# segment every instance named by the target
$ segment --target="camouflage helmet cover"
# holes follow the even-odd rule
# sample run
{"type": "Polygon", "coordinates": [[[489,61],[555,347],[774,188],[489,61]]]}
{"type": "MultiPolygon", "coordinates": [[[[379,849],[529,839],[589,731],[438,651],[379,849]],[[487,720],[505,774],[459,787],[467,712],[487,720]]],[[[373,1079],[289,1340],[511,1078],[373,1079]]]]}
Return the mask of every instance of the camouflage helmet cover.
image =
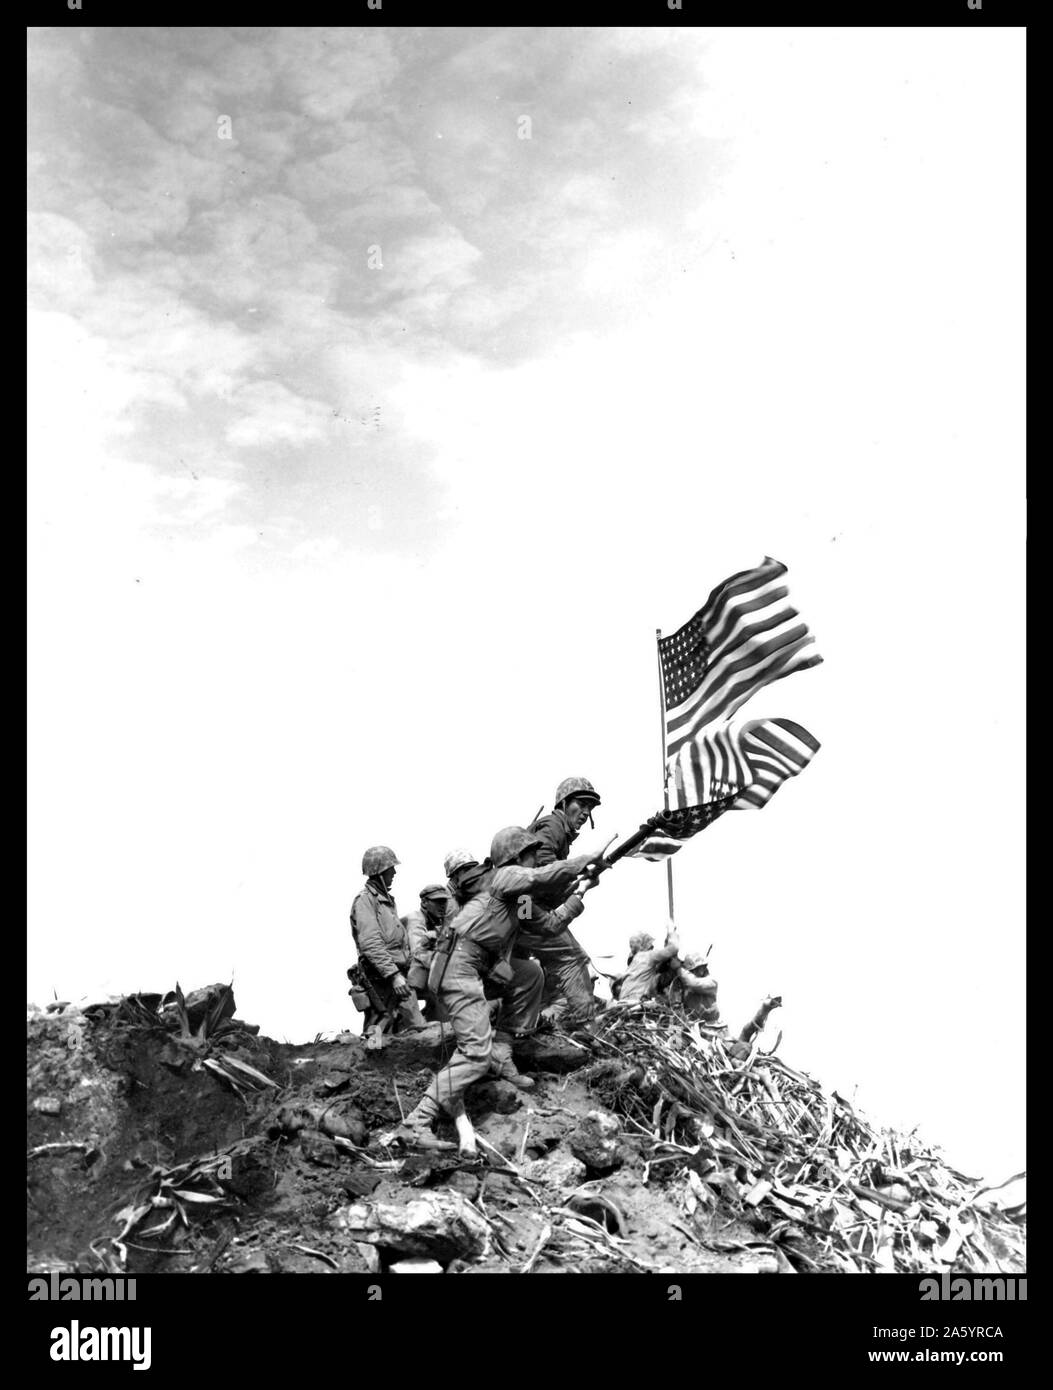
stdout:
{"type": "Polygon", "coordinates": [[[399,864],[397,857],[390,847],[382,845],[377,845],[369,848],[364,852],[362,862],[362,873],[368,876],[373,876],[399,864]]]}
{"type": "Polygon", "coordinates": [[[497,832],[493,838],[490,853],[490,860],[496,868],[509,864],[525,851],[531,848],[536,848],[542,844],[541,839],[518,826],[508,826],[497,832]]]}
{"type": "Polygon", "coordinates": [[[448,878],[460,869],[477,864],[478,860],[471,851],[465,848],[459,848],[449,851],[444,861],[444,870],[448,878]]]}
{"type": "Polygon", "coordinates": [[[692,952],[683,958],[682,965],[690,971],[695,971],[707,965],[706,957],[701,952],[692,952]]]}
{"type": "Polygon", "coordinates": [[[634,953],[644,950],[649,950],[654,948],[654,937],[647,933],[642,932],[634,934],[630,939],[629,944],[630,951],[634,953]]]}
{"type": "Polygon", "coordinates": [[[558,808],[563,802],[572,797],[579,800],[590,802],[594,805],[600,805],[600,798],[593,785],[588,779],[581,777],[570,777],[564,779],[557,787],[553,803],[554,807],[558,808]]]}

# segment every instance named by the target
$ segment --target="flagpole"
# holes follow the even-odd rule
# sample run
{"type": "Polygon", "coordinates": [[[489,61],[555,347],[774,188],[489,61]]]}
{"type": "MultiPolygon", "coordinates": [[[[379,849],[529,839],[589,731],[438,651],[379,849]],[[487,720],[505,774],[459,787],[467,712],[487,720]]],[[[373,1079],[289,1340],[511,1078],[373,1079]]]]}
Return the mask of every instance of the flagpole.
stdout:
{"type": "MultiPolygon", "coordinates": [[[[669,811],[668,771],[666,760],[666,711],[663,674],[659,643],[662,634],[660,629],[656,629],[656,652],[658,659],[661,735],[662,780],[665,810],[669,811]]],[[[671,856],[666,859],[669,921],[674,922],[674,898],[672,860],[671,856]]]]}

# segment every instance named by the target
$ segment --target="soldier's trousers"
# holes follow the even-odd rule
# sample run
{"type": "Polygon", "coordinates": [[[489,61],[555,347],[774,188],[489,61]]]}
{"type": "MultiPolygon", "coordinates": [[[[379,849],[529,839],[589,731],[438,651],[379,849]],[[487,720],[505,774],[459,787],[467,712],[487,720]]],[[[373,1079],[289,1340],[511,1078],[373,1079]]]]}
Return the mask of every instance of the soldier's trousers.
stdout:
{"type": "Polygon", "coordinates": [[[571,1025],[588,1022],[595,1012],[595,999],[588,967],[588,956],[569,930],[565,930],[555,937],[545,937],[521,930],[516,943],[516,952],[535,956],[544,973],[543,1005],[561,1002],[559,1013],[562,1024],[571,1025]]]}
{"type": "Polygon", "coordinates": [[[421,1027],[424,1023],[416,993],[411,993],[407,999],[399,1000],[387,979],[380,975],[368,960],[360,957],[359,964],[366,981],[370,999],[370,1006],[364,1018],[363,1033],[366,1034],[386,1019],[392,1019],[392,1032],[400,1032],[421,1027]]]}
{"type": "Polygon", "coordinates": [[[486,996],[484,981],[490,963],[468,942],[458,942],[452,953],[440,989],[442,1016],[452,1027],[458,1045],[446,1065],[437,1074],[427,1094],[452,1117],[464,1112],[464,1090],[488,1074],[494,1061],[510,1061],[514,1036],[531,1033],[536,1029],[543,987],[543,973],[536,962],[514,958],[509,962],[514,977],[504,989],[496,1032],[490,1021],[490,1002],[486,996]]]}

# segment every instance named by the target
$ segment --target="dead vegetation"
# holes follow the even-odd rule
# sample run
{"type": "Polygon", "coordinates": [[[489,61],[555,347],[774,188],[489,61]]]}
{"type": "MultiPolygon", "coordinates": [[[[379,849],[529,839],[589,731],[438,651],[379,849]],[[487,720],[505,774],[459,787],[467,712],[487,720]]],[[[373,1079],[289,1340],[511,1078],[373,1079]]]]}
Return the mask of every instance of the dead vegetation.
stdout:
{"type": "Polygon", "coordinates": [[[596,1046],[608,1056],[591,1069],[591,1080],[641,1140],[646,1155],[644,1180],[661,1165],[680,1176],[684,1214],[692,1218],[698,1210],[753,1211],[757,1226],[796,1266],[837,1271],[941,1272],[949,1267],[967,1271],[1024,1270],[1024,1212],[1004,1213],[982,1184],[961,1174],[916,1136],[875,1129],[844,1099],[773,1055],[760,1049],[757,1033],[780,1000],[767,999],[734,1043],[720,1029],[692,1023],[659,1005],[622,1012],[600,1023],[596,1046]]]}
{"type": "Polygon", "coordinates": [[[348,1036],[298,1047],[278,1046],[235,1018],[230,985],[184,994],[138,995],[82,1010],[64,1007],[30,1017],[29,1263],[32,1269],[341,1272],[413,1268],[447,1272],[956,1271],[1023,1271],[1025,1214],[955,1170],[916,1136],[877,1130],[841,1098],[759,1045],[760,1031],[779,1000],[767,999],[739,1036],[686,1019],[664,1004],[632,1005],[600,1016],[591,1043],[542,1034],[523,1049],[518,1062],[539,1078],[529,1098],[497,1078],[478,1083],[468,1095],[482,1158],[407,1152],[390,1141],[401,1114],[415,1104],[451,1044],[439,1025],[393,1040],[378,1054],[348,1036]]]}

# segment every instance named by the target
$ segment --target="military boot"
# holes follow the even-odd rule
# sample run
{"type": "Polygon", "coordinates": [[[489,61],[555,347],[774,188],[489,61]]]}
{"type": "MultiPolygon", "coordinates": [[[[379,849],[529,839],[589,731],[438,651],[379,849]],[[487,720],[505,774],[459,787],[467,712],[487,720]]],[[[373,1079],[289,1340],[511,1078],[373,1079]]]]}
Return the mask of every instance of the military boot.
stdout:
{"type": "Polygon", "coordinates": [[[526,1091],[533,1090],[535,1086],[534,1080],[520,1073],[513,1060],[512,1049],[517,1036],[503,1031],[495,1034],[492,1052],[492,1069],[499,1078],[508,1081],[518,1089],[526,1091]]]}
{"type": "Polygon", "coordinates": [[[458,1146],[450,1142],[441,1140],[434,1134],[432,1126],[441,1113],[438,1105],[431,1096],[425,1095],[411,1114],[407,1116],[394,1133],[394,1138],[406,1146],[427,1149],[451,1151],[458,1146]]]}
{"type": "Polygon", "coordinates": [[[497,1076],[523,1091],[534,1090],[536,1083],[534,1079],[519,1072],[511,1058],[501,1064],[497,1072],[497,1076]]]}

